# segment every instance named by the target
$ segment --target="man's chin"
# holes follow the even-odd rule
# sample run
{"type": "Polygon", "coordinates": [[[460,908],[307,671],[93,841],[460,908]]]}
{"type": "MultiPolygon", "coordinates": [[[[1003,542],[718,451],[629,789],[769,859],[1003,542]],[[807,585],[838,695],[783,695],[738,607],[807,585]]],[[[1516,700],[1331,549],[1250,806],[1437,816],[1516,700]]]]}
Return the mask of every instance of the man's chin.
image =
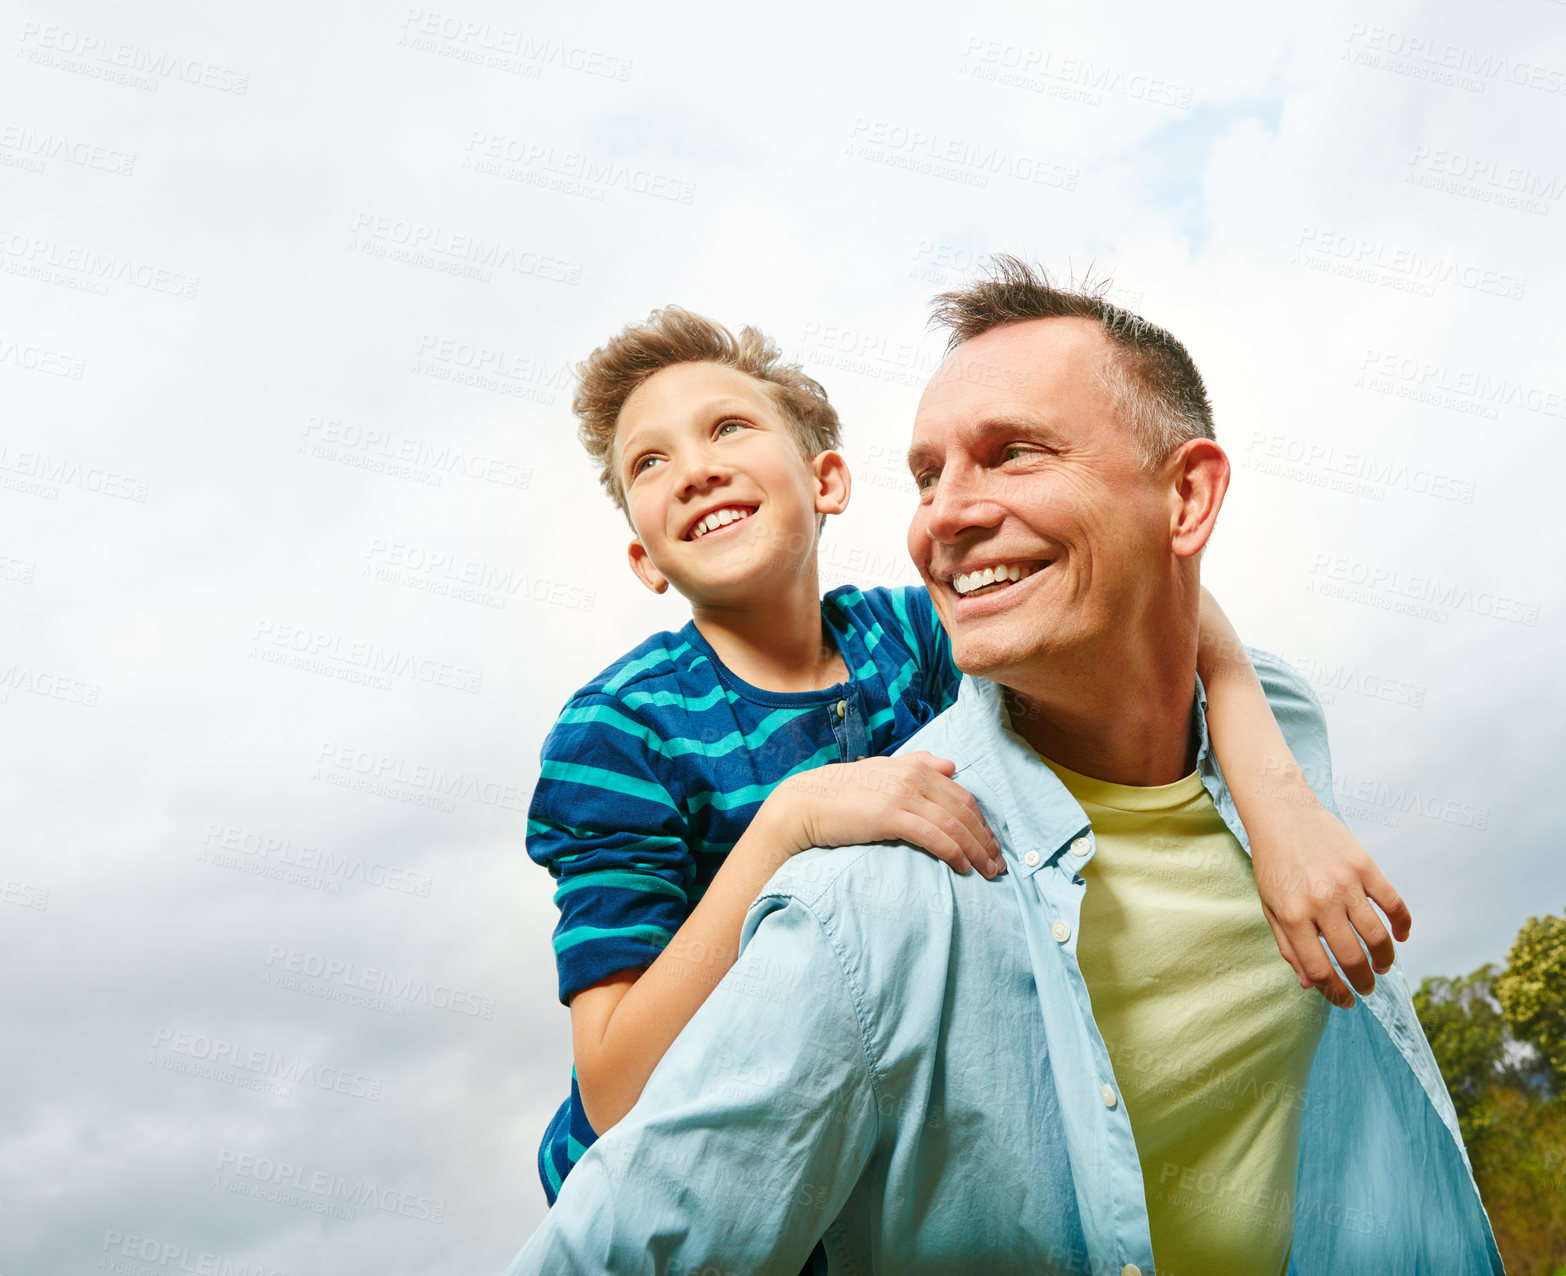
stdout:
{"type": "Polygon", "coordinates": [[[1008,675],[1024,671],[1042,656],[1042,649],[1010,642],[997,642],[992,637],[973,634],[952,639],[952,650],[954,662],[965,675],[982,677],[992,681],[1006,683],[1008,675]]]}

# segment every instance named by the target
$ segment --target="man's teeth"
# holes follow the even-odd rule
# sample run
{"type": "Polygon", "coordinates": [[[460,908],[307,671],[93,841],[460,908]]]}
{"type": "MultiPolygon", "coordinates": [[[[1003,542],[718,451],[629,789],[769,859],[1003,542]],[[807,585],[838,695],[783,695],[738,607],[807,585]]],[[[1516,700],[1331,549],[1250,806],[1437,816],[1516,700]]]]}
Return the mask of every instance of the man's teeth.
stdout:
{"type": "Polygon", "coordinates": [[[698,523],[691,533],[691,539],[696,539],[713,530],[749,516],[752,511],[746,508],[729,507],[712,512],[698,523]]]}
{"type": "Polygon", "coordinates": [[[953,587],[960,597],[998,582],[1010,584],[1032,574],[1034,567],[1014,564],[986,568],[970,573],[958,573],[953,580],[953,587]]]}

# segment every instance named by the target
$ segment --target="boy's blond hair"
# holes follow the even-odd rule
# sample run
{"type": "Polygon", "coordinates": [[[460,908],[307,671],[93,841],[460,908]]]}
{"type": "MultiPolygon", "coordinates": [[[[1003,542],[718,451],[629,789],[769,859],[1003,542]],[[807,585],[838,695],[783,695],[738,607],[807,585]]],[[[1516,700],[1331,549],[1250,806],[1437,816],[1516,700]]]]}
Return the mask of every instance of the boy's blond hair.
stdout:
{"type": "Polygon", "coordinates": [[[794,363],[786,362],[777,344],[753,326],[741,327],[737,337],[721,324],[672,304],[653,311],[643,323],[631,324],[577,365],[578,385],[573,401],[581,442],[598,465],[600,482],[629,521],[629,511],[622,481],[614,463],[614,442],[619,415],[628,397],[653,374],[665,368],[686,363],[712,363],[740,371],[763,383],[791,426],[794,439],[806,461],[825,451],[839,448],[840,422],[822,387],[794,363]]]}

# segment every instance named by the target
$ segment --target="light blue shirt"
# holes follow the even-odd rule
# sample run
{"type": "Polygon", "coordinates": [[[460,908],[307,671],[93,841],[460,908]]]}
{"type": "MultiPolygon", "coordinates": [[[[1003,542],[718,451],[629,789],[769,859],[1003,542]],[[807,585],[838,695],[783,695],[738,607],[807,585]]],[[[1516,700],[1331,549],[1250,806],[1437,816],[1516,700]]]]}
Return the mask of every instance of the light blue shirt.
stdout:
{"type": "MultiPolygon", "coordinates": [[[[1077,927],[1094,834],[1079,805],[1010,725],[999,685],[967,676],[956,703],[902,746],[952,759],[1004,848],[1009,872],[989,881],[897,844],[818,850],[795,856],[764,888],[744,922],[741,956],[658,1065],[634,1109],[584,1155],[542,1226],[514,1261],[509,1274],[795,1275],[821,1237],[833,1276],[1154,1272],[1144,1186],[1131,1128],[1076,958],[1077,927]]],[[[1290,1273],[1454,1276],[1503,1271],[1445,1089],[1397,965],[1350,1011],[1331,1009],[1304,1093],[1290,1273]]],[[[1251,652],[1273,712],[1320,799],[1334,811],[1324,719],[1308,685],[1274,657],[1251,652]]],[[[1197,767],[1219,813],[1248,851],[1249,842],[1207,743],[1205,695],[1196,685],[1197,767]]]]}

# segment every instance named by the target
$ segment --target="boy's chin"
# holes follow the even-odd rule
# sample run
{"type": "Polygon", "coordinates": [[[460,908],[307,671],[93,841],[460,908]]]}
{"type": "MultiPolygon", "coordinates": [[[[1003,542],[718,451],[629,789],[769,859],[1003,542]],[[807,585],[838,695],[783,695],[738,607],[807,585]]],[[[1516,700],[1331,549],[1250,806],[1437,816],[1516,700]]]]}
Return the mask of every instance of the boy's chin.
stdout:
{"type": "Polygon", "coordinates": [[[684,587],[676,586],[677,590],[694,606],[708,607],[764,609],[777,606],[787,583],[798,573],[761,570],[750,570],[687,582],[684,587]]]}

